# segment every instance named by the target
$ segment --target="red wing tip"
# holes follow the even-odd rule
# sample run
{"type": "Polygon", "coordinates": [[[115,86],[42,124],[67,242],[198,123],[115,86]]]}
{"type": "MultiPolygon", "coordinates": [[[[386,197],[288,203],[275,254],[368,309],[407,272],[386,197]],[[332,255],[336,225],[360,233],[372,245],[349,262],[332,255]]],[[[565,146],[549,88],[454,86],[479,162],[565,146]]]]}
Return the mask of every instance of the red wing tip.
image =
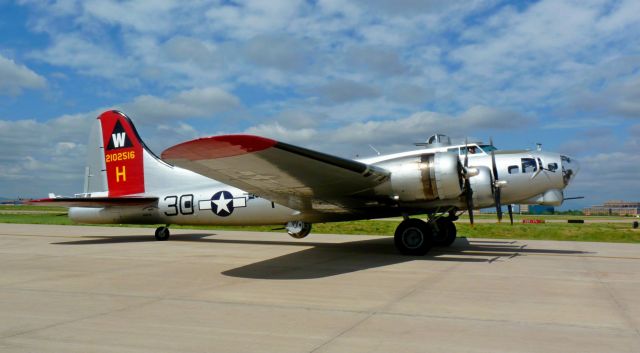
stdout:
{"type": "Polygon", "coordinates": [[[47,198],[43,198],[41,199],[25,200],[24,203],[25,204],[39,203],[44,202],[50,202],[55,200],[57,199],[47,198]]]}
{"type": "Polygon", "coordinates": [[[233,135],[224,135],[201,138],[185,142],[166,149],[161,155],[162,159],[179,159],[196,160],[222,158],[240,155],[264,150],[275,145],[277,141],[259,136],[239,134],[233,135]]]}

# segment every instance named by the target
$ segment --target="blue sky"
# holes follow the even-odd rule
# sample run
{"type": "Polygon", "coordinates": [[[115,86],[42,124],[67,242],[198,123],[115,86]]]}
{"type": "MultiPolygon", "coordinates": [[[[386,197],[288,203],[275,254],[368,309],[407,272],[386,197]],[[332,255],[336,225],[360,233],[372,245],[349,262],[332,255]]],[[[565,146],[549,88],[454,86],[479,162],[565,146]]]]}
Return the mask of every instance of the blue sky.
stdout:
{"type": "Polygon", "coordinates": [[[0,2],[0,197],[39,197],[51,192],[70,194],[81,191],[85,149],[89,126],[100,112],[117,107],[131,116],[144,140],[156,153],[176,143],[200,136],[228,133],[252,133],[347,157],[371,155],[370,143],[383,153],[403,150],[437,132],[447,133],[455,140],[493,138],[499,148],[533,148],[537,141],[545,148],[578,157],[583,168],[567,194],[587,197],[567,204],[563,208],[577,208],[611,199],[639,199],[640,135],[640,1],[493,1],[361,0],[181,1],[125,2],[105,0],[0,2]]]}

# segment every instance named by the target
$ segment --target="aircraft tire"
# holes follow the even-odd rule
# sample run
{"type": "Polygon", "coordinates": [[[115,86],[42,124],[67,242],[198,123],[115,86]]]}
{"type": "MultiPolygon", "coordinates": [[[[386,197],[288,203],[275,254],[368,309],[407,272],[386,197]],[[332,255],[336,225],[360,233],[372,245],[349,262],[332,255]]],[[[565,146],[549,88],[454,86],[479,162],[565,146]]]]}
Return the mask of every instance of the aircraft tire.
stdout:
{"type": "Polygon", "coordinates": [[[164,241],[168,240],[170,236],[170,232],[168,227],[158,227],[155,232],[155,236],[156,240],[160,241],[164,241]]]}
{"type": "Polygon", "coordinates": [[[438,231],[434,235],[434,246],[449,247],[455,240],[457,236],[457,230],[455,224],[451,220],[445,219],[437,219],[436,223],[438,231]]]}
{"type": "Polygon", "coordinates": [[[304,238],[310,234],[312,227],[310,223],[299,221],[292,222],[288,222],[286,226],[288,234],[292,237],[296,239],[300,239],[304,238]]]}
{"type": "Polygon", "coordinates": [[[416,219],[407,219],[400,223],[396,229],[394,236],[394,243],[399,252],[405,255],[421,256],[426,254],[430,250],[433,245],[434,237],[434,230],[432,226],[422,220],[416,219]]]}

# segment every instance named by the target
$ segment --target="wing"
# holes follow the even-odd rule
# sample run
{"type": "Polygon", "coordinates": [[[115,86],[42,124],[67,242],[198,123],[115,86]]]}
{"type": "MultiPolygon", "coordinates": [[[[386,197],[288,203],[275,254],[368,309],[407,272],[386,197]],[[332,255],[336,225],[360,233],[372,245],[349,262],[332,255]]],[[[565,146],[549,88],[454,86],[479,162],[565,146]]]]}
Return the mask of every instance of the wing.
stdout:
{"type": "Polygon", "coordinates": [[[265,138],[248,135],[225,135],[192,140],[169,148],[162,153],[162,158],[168,162],[249,192],[259,196],[300,211],[339,212],[347,212],[377,204],[374,188],[389,179],[389,172],[381,168],[299,147],[265,138]]]}
{"type": "Polygon", "coordinates": [[[91,207],[95,208],[111,206],[137,206],[156,205],[158,201],[158,197],[97,197],[75,198],[64,198],[48,198],[28,201],[27,204],[46,206],[77,207],[91,207]]]}

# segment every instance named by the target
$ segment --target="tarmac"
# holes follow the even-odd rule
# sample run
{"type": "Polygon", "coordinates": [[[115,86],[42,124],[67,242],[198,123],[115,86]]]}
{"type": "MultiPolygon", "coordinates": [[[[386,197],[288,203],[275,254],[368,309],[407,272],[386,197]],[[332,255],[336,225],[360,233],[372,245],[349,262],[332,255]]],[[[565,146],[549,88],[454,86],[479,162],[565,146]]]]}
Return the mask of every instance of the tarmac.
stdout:
{"type": "Polygon", "coordinates": [[[395,253],[392,237],[311,234],[307,239],[295,240],[282,233],[174,230],[169,242],[154,241],[152,228],[129,228],[0,224],[0,352],[431,352],[640,352],[640,244],[625,244],[459,238],[451,248],[434,249],[425,257],[405,257],[395,253]]]}

